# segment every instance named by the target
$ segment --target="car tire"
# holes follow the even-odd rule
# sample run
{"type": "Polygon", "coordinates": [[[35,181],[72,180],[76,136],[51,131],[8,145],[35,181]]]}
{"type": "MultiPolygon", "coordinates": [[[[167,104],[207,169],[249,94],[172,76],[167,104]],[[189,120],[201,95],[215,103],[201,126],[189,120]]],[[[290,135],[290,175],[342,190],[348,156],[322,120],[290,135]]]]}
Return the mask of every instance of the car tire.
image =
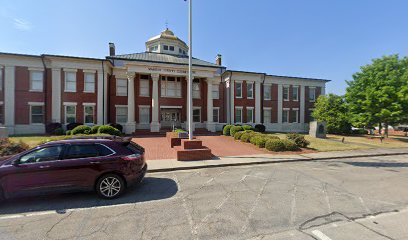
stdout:
{"type": "Polygon", "coordinates": [[[118,197],[124,192],[126,185],[125,187],[125,182],[122,177],[116,174],[106,174],[99,178],[96,185],[96,193],[97,191],[99,197],[106,199],[113,199],[118,197]]]}

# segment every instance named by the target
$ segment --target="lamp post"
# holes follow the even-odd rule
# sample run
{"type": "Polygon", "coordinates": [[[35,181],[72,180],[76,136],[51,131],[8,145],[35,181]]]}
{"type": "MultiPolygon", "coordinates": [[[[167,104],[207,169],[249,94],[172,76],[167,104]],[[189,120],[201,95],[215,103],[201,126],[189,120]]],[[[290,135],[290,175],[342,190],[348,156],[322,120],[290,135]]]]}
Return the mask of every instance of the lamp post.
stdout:
{"type": "Polygon", "coordinates": [[[193,106],[192,97],[192,84],[193,80],[192,67],[192,0],[189,0],[189,35],[188,39],[189,45],[189,53],[188,51],[189,59],[189,63],[188,84],[188,122],[189,130],[188,128],[189,134],[189,140],[193,140],[193,126],[192,128],[193,120],[193,111],[192,104],[193,106]]]}

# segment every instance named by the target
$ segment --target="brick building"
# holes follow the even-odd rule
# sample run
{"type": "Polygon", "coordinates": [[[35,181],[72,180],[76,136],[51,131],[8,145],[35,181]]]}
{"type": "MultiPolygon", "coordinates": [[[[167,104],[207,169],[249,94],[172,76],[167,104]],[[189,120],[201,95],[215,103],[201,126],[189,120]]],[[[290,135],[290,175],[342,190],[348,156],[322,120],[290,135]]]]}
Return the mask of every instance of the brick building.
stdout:
{"type": "MultiPolygon", "coordinates": [[[[96,124],[119,123],[123,125],[126,133],[131,133],[138,129],[145,129],[156,133],[162,129],[176,127],[185,127],[187,120],[187,103],[188,47],[183,41],[176,37],[172,31],[167,29],[160,34],[146,41],[146,51],[142,53],[116,55],[114,43],[109,44],[109,55],[104,59],[51,55],[33,55],[0,53],[0,125],[6,125],[10,134],[44,133],[46,124],[55,122],[64,123],[78,122],[91,125],[96,124]]],[[[225,123],[246,123],[251,124],[264,123],[268,130],[281,131],[307,131],[315,99],[324,92],[327,80],[269,75],[262,73],[227,70],[221,63],[221,55],[217,55],[215,63],[193,58],[193,120],[195,128],[205,128],[211,131],[220,130],[225,123]]]]}

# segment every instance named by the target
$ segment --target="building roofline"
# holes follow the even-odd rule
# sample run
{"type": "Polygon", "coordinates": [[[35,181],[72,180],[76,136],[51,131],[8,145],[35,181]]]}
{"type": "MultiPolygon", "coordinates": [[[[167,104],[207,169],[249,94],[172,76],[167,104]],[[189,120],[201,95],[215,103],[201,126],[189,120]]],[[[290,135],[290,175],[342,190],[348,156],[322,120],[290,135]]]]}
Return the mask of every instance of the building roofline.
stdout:
{"type": "Polygon", "coordinates": [[[255,74],[259,74],[271,77],[286,78],[302,79],[307,80],[321,81],[330,82],[331,80],[326,79],[314,78],[302,77],[292,76],[276,75],[268,74],[260,72],[243,71],[237,70],[227,70],[222,74],[228,73],[226,72],[240,73],[255,74]]]}
{"type": "Polygon", "coordinates": [[[64,58],[81,59],[86,60],[90,60],[105,61],[110,62],[109,60],[102,58],[81,57],[75,56],[57,55],[51,54],[44,54],[36,55],[26,54],[14,53],[0,52],[0,55],[9,55],[14,56],[29,57],[40,58],[44,56],[45,57],[51,57],[64,58]]]}

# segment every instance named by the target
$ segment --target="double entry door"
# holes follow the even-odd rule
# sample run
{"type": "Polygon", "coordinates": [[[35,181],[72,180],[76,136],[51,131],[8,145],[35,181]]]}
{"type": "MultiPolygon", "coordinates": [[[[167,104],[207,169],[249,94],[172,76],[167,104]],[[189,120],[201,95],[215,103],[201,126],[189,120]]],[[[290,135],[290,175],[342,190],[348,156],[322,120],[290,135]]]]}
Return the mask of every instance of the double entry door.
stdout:
{"type": "Polygon", "coordinates": [[[174,126],[175,127],[180,127],[181,125],[181,109],[161,109],[161,120],[160,122],[162,127],[171,128],[174,126]]]}

